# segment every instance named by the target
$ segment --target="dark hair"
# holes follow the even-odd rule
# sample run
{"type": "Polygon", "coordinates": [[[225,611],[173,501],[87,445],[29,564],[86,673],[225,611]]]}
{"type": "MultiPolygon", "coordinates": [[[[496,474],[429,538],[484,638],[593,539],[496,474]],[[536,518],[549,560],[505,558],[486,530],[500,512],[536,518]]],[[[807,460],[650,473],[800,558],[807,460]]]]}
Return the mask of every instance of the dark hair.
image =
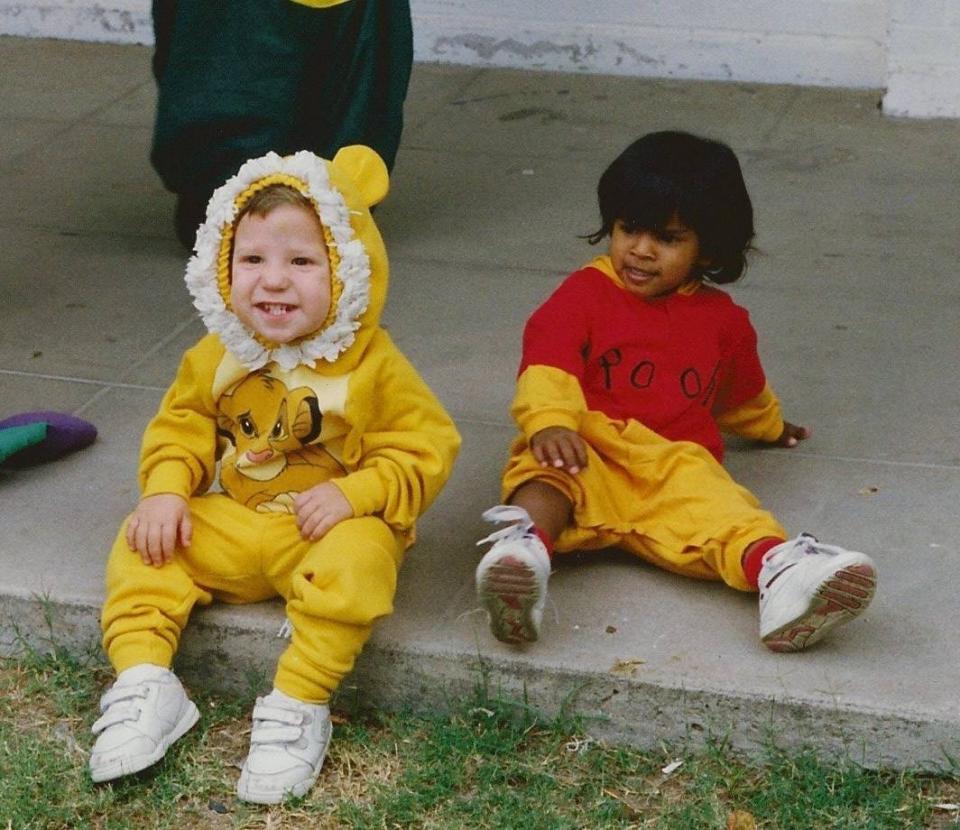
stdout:
{"type": "Polygon", "coordinates": [[[611,163],[601,176],[597,189],[602,227],[587,238],[592,245],[611,234],[618,219],[630,226],[656,230],[664,228],[674,215],[698,234],[701,254],[712,262],[702,277],[716,283],[729,283],[739,279],[746,266],[746,255],[754,235],[752,206],[737,157],[728,146],[720,142],[677,131],[665,131],[647,134],[630,145],[611,163]]]}

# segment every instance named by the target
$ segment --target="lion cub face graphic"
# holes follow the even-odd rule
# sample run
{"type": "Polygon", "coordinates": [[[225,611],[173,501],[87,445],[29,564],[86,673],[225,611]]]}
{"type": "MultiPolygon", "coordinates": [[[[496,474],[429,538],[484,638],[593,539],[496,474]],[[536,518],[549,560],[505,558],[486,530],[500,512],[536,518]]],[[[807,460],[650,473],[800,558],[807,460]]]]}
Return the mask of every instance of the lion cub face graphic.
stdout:
{"type": "Polygon", "coordinates": [[[289,390],[283,382],[262,371],[249,376],[218,400],[217,432],[230,443],[221,459],[220,485],[234,499],[257,510],[292,512],[292,499],[298,493],[332,477],[343,475],[346,469],[317,440],[321,434],[322,416],[316,395],[308,386],[289,390]]]}

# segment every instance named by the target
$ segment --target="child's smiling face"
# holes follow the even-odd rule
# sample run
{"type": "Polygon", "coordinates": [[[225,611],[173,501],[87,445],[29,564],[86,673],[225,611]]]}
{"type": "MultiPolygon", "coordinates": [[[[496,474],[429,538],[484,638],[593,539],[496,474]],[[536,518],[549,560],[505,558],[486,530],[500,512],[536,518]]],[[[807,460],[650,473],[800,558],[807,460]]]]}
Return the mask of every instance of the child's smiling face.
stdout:
{"type": "Polygon", "coordinates": [[[241,218],[236,227],[231,266],[231,286],[230,301],[234,312],[243,323],[270,342],[284,344],[317,332],[327,319],[331,300],[330,266],[322,228],[317,216],[308,208],[282,203],[264,215],[248,213],[241,218]]]}
{"type": "Polygon", "coordinates": [[[683,224],[675,214],[661,229],[651,229],[635,227],[619,219],[614,223],[610,238],[609,253],[614,269],[629,292],[645,300],[672,293],[685,283],[697,277],[700,268],[709,264],[700,254],[700,243],[696,231],[683,224]]]}

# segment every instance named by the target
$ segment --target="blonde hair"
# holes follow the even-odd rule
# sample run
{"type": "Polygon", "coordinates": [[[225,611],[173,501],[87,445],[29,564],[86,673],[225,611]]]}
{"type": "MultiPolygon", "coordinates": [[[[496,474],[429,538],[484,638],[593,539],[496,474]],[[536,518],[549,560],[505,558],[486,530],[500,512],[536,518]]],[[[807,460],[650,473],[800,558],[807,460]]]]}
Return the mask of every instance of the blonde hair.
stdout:
{"type": "Polygon", "coordinates": [[[289,185],[280,183],[274,183],[256,191],[249,199],[238,214],[234,222],[234,228],[245,215],[252,214],[264,217],[280,206],[290,205],[308,210],[312,215],[317,214],[311,200],[295,188],[289,185]]]}

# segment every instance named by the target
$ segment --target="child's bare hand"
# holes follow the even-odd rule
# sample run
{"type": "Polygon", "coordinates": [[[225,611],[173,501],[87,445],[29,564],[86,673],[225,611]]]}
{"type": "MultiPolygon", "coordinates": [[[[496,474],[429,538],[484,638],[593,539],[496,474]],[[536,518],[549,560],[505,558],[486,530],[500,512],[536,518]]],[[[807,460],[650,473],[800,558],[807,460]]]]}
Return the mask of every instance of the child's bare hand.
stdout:
{"type": "Polygon", "coordinates": [[[542,466],[551,466],[564,469],[574,475],[587,466],[587,457],[586,444],[576,431],[560,426],[546,428],[534,434],[530,441],[531,450],[542,466]]]}
{"type": "Polygon", "coordinates": [[[806,427],[790,423],[785,421],[783,430],[780,436],[775,443],[781,447],[791,448],[796,446],[800,441],[805,440],[812,434],[810,429],[806,427]]]}
{"type": "Polygon", "coordinates": [[[353,509],[341,490],[330,482],[324,482],[298,494],[294,500],[294,507],[301,535],[304,539],[315,540],[322,538],[331,528],[344,519],[353,517],[353,509]]]}
{"type": "Polygon", "coordinates": [[[191,544],[192,526],[188,504],[181,496],[163,493],[146,497],[141,500],[134,511],[127,526],[126,539],[130,549],[139,553],[144,563],[158,568],[171,561],[178,545],[185,548],[191,544]]]}

